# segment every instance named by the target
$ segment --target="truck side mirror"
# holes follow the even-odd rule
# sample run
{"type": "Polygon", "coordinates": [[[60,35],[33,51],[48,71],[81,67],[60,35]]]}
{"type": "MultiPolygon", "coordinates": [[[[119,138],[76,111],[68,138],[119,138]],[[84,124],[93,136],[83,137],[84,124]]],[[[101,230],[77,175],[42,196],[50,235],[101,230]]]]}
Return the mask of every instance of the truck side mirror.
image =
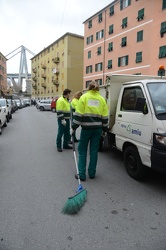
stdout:
{"type": "Polygon", "coordinates": [[[137,97],[136,103],[135,106],[135,110],[137,110],[143,112],[145,115],[147,112],[146,103],[146,99],[143,97],[137,97]]]}

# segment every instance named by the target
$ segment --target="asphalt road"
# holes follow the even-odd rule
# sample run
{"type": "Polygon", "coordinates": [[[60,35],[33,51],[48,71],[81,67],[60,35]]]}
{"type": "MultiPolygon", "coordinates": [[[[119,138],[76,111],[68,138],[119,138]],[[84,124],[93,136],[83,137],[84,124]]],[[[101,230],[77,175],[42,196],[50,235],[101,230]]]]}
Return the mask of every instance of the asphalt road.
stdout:
{"type": "Polygon", "coordinates": [[[69,196],[74,196],[78,185],[74,177],[75,171],[74,159],[72,150],[65,150],[61,153],[57,152],[55,145],[55,140],[57,128],[56,114],[51,112],[40,112],[34,107],[27,107],[15,113],[7,128],[3,128],[2,134],[0,137],[0,250],[99,250],[166,250],[166,176],[155,173],[151,173],[146,182],[138,182],[129,177],[125,171],[121,156],[118,152],[109,150],[99,153],[97,173],[96,179],[92,180],[88,179],[82,184],[87,191],[87,201],[81,211],[76,215],[62,215],[61,210],[69,196]]]}

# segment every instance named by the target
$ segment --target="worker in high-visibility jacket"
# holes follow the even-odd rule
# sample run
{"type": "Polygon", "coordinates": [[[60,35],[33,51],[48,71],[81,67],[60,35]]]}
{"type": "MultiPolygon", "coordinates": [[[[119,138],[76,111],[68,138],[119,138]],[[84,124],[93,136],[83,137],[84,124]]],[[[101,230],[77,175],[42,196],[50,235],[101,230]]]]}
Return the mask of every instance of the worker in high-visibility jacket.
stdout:
{"type": "MultiPolygon", "coordinates": [[[[78,147],[78,151],[79,155],[78,164],[79,176],[81,181],[86,181],[86,170],[87,152],[88,144],[90,144],[90,159],[88,169],[88,174],[90,179],[94,179],[96,174],[96,168],[98,156],[99,143],[101,137],[102,131],[107,131],[108,127],[108,108],[105,99],[100,95],[99,90],[99,85],[95,82],[91,82],[89,85],[89,89],[87,93],[83,94],[80,98],[74,114],[72,125],[73,132],[81,125],[81,130],[80,139],[78,147]]],[[[77,175],[74,177],[78,179],[77,175]]]]}
{"type": "MultiPolygon", "coordinates": [[[[76,111],[76,107],[78,103],[79,99],[82,95],[82,92],[80,91],[76,91],[78,92],[75,92],[72,98],[71,102],[72,114],[76,111]]],[[[74,142],[77,142],[80,141],[76,138],[76,134],[74,130],[73,135],[74,142]]]]}
{"type": "Polygon", "coordinates": [[[58,152],[62,152],[62,137],[63,139],[63,148],[66,149],[71,149],[73,148],[69,145],[68,144],[70,140],[70,104],[69,99],[71,91],[72,90],[66,89],[63,91],[63,95],[59,98],[58,99],[56,103],[56,107],[58,126],[58,132],[56,140],[56,143],[58,152]]]}

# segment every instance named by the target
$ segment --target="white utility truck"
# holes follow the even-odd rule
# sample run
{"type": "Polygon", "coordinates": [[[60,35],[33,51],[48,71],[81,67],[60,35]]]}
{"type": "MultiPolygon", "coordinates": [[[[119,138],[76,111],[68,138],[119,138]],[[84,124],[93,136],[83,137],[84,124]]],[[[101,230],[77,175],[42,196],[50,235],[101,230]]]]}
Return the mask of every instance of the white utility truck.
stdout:
{"type": "MultiPolygon", "coordinates": [[[[109,131],[103,141],[113,147],[123,152],[123,158],[125,167],[128,174],[133,178],[140,181],[146,174],[147,167],[148,167],[161,172],[166,172],[166,79],[164,76],[163,78],[155,76],[135,75],[111,75],[107,77],[106,84],[100,87],[100,93],[106,100],[109,111],[109,131]]],[[[101,145],[104,146],[102,142],[101,145]]]]}

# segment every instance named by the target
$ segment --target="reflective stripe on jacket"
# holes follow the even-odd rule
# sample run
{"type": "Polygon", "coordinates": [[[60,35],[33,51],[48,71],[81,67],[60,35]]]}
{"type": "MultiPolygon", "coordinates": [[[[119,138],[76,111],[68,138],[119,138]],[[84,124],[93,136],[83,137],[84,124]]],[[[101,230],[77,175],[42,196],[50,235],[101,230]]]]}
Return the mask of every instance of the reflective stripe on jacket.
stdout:
{"type": "Polygon", "coordinates": [[[58,99],[56,103],[56,106],[57,118],[61,120],[64,119],[70,119],[70,104],[67,98],[66,98],[62,96],[59,98],[58,99]]]}
{"type": "Polygon", "coordinates": [[[79,100],[76,108],[76,112],[74,114],[74,118],[72,126],[73,129],[75,129],[80,125],[81,125],[83,129],[87,129],[100,128],[107,129],[108,127],[108,108],[105,100],[100,94],[98,91],[89,90],[87,93],[82,95],[79,100]]]}

